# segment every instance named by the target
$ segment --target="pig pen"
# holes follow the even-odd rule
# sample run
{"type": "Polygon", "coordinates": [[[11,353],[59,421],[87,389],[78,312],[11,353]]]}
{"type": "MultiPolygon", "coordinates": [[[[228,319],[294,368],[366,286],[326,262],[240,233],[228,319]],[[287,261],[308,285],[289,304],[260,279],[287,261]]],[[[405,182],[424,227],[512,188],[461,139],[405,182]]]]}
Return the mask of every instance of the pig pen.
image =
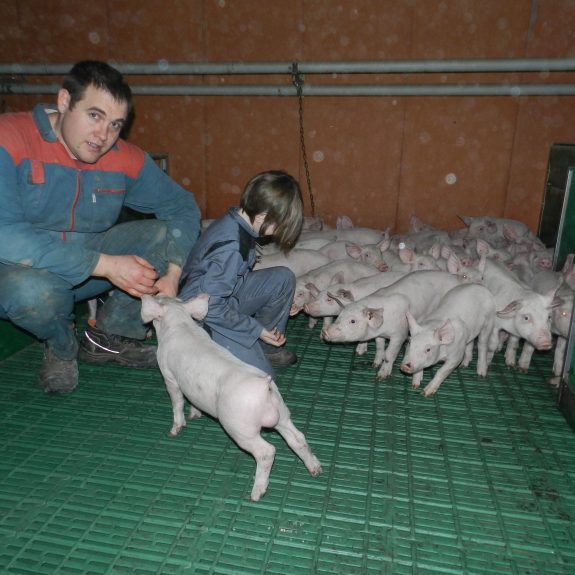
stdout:
{"type": "Polygon", "coordinates": [[[388,380],[376,382],[372,346],[366,356],[355,356],[355,344],[330,344],[320,341],[320,324],[311,330],[302,313],[288,322],[288,340],[300,359],[296,366],[278,370],[277,382],[294,420],[323,464],[323,476],[313,479],[277,433],[264,431],[264,437],[278,449],[267,495],[258,503],[248,501],[256,463],[224,434],[218,423],[207,417],[191,422],[178,438],[167,437],[171,424],[171,407],[159,370],[148,371],[80,363],[80,385],[74,393],[62,397],[45,395],[35,382],[42,359],[42,346],[11,331],[2,338],[0,428],[2,436],[0,487],[0,574],[14,575],[224,574],[228,575],[481,574],[575,574],[575,436],[556,406],[556,391],[545,383],[552,369],[553,352],[537,352],[527,375],[505,368],[502,352],[497,354],[485,380],[475,376],[475,363],[451,373],[436,395],[426,398],[410,388],[410,377],[396,369],[388,380]]]}

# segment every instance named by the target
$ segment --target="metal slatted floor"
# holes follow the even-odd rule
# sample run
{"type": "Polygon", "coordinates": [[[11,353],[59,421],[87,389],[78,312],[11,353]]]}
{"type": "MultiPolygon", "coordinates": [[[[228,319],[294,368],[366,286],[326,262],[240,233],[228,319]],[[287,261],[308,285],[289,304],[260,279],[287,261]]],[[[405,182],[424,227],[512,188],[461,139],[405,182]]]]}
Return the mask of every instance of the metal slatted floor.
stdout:
{"type": "Polygon", "coordinates": [[[248,501],[256,463],[233,443],[210,417],[194,421],[176,439],[168,438],[172,410],[159,372],[80,364],[80,387],[67,397],[45,396],[35,382],[43,349],[35,343],[0,362],[0,437],[0,572],[4,575],[180,575],[211,574],[244,575],[519,574],[572,575],[575,571],[575,436],[555,406],[555,390],[544,384],[552,365],[551,353],[537,353],[528,375],[507,370],[499,353],[484,381],[474,375],[474,364],[451,375],[433,398],[425,398],[409,388],[409,378],[398,371],[386,382],[376,382],[371,355],[355,357],[353,345],[329,345],[319,340],[320,327],[310,330],[304,317],[290,320],[287,338],[301,359],[295,367],[279,370],[278,384],[295,421],[322,462],[324,474],[314,480],[276,432],[263,433],[278,449],[267,495],[258,503],[248,501]]]}

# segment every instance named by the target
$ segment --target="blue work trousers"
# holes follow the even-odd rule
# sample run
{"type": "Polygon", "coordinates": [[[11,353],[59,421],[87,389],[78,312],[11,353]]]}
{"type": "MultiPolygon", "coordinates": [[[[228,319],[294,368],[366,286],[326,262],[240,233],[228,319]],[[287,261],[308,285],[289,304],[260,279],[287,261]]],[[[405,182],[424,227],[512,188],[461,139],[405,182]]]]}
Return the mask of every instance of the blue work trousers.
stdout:
{"type": "MultiPolygon", "coordinates": [[[[78,343],[74,329],[74,306],[78,302],[94,298],[112,289],[113,285],[103,278],[90,278],[78,285],[73,285],[50,271],[18,265],[0,264],[0,319],[7,319],[49,345],[55,355],[65,360],[76,358],[78,343]]],[[[152,264],[160,276],[165,274],[167,267],[167,229],[164,223],[151,219],[146,219],[119,224],[100,234],[95,234],[86,241],[86,246],[98,252],[110,255],[138,255],[152,264]]],[[[141,306],[140,299],[132,297],[120,290],[113,290],[98,313],[98,327],[107,333],[143,340],[147,331],[140,318],[141,306]]]]}
{"type": "MultiPolygon", "coordinates": [[[[287,267],[279,266],[253,271],[247,274],[241,287],[234,296],[237,300],[239,305],[238,309],[241,313],[255,317],[269,332],[277,327],[281,333],[285,333],[295,290],[295,277],[292,271],[287,267]]],[[[214,330],[208,330],[213,340],[227,349],[234,355],[248,364],[256,366],[275,378],[275,373],[264,353],[279,352],[278,348],[257,340],[250,346],[230,339],[218,333],[214,330]]]]}

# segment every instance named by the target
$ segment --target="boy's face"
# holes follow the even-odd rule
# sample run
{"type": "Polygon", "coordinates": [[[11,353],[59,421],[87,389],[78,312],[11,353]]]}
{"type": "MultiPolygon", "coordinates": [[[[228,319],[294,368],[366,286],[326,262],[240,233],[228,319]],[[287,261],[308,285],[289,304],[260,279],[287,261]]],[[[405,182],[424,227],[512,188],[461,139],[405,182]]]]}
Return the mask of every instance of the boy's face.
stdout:
{"type": "MultiPolygon", "coordinates": [[[[264,221],[267,213],[263,213],[257,215],[254,219],[252,226],[255,232],[260,235],[260,231],[264,221]]],[[[263,236],[272,236],[275,232],[276,228],[276,224],[270,224],[267,228],[263,236]]]]}
{"type": "Polygon", "coordinates": [[[71,157],[83,162],[93,164],[109,151],[116,142],[126,121],[128,112],[128,104],[124,102],[117,102],[109,92],[90,85],[86,88],[84,97],[75,103],[74,107],[70,109],[70,95],[67,90],[62,89],[58,94],[58,108],[59,116],[54,127],[58,138],[66,148],[71,157]]]}

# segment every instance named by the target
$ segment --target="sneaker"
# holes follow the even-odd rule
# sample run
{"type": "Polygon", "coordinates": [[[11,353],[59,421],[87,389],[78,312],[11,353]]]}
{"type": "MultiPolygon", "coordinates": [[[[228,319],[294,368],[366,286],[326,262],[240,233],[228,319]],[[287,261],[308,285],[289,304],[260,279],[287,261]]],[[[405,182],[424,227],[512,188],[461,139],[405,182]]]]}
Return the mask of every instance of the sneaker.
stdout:
{"type": "Polygon", "coordinates": [[[94,363],[111,363],[136,368],[153,368],[158,366],[156,357],[157,347],[134,339],[112,334],[108,334],[97,328],[88,326],[80,343],[78,358],[83,361],[94,363]]]}
{"type": "Polygon", "coordinates": [[[286,349],[281,348],[279,351],[270,353],[265,353],[265,355],[272,367],[285,367],[290,366],[296,363],[298,359],[295,353],[286,349]]]}
{"type": "Polygon", "coordinates": [[[49,347],[45,344],[43,364],[38,379],[38,383],[47,394],[64,394],[72,392],[76,387],[78,383],[78,368],[76,359],[68,360],[64,360],[55,355],[49,347]]]}

